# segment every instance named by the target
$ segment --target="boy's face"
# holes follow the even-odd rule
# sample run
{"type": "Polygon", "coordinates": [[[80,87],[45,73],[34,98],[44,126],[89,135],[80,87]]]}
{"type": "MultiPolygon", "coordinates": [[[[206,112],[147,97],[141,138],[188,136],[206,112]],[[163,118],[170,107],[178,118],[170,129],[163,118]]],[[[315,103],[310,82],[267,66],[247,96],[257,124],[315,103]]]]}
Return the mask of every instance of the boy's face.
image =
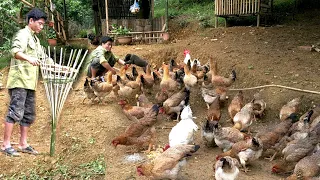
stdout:
{"type": "Polygon", "coordinates": [[[34,21],[33,18],[30,18],[29,22],[29,26],[36,34],[37,32],[37,34],[41,32],[43,28],[44,28],[45,20],[42,18],[38,20],[34,21]]]}
{"type": "Polygon", "coordinates": [[[111,51],[112,46],[112,42],[110,41],[105,42],[107,43],[102,44],[102,45],[107,51],[111,51]]]}

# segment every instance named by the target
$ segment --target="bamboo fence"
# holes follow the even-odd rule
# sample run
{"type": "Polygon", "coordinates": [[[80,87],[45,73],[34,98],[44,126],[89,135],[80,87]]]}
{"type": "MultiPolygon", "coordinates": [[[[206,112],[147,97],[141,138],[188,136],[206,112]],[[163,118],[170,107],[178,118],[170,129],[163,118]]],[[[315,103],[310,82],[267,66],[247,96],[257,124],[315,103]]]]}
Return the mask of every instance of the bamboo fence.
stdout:
{"type": "MultiPolygon", "coordinates": [[[[66,50],[60,49],[60,56],[58,60],[57,57],[56,48],[54,47],[54,59],[55,64],[49,63],[48,59],[51,59],[50,54],[50,47],[48,47],[48,56],[44,52],[40,64],[41,73],[44,81],[44,84],[47,98],[49,102],[52,118],[52,127],[50,149],[50,155],[53,156],[55,151],[56,132],[56,128],[63,106],[71,88],[73,83],[86,56],[88,51],[86,50],[82,56],[82,49],[71,50],[70,55],[68,59],[66,57],[66,50]]],[[[45,49],[42,50],[45,52],[45,49]]]]}

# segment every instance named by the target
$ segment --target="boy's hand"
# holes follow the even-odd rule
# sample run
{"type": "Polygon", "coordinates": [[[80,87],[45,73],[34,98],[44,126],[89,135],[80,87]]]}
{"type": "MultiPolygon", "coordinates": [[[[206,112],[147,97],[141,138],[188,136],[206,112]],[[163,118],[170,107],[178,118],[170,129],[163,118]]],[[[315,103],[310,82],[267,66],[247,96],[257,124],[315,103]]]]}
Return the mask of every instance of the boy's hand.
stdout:
{"type": "Polygon", "coordinates": [[[31,57],[27,59],[29,63],[33,65],[34,66],[39,66],[40,62],[40,60],[36,58],[31,57]]]}

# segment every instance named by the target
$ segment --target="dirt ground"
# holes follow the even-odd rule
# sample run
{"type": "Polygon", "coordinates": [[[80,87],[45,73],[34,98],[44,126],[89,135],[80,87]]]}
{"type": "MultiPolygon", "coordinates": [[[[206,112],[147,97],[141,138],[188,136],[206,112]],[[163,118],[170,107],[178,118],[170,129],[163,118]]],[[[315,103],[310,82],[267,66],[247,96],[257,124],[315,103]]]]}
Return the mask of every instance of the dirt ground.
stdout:
{"type": "MultiPolygon", "coordinates": [[[[319,28],[320,30],[319,17],[312,21],[300,21],[301,23],[294,23],[269,27],[238,27],[202,29],[196,24],[190,24],[182,30],[177,24],[171,23],[171,39],[169,43],[163,44],[120,46],[113,46],[113,52],[123,58],[128,53],[135,53],[157,65],[168,61],[172,58],[179,62],[183,61],[183,49],[189,49],[193,58],[198,58],[203,65],[207,62],[209,56],[213,55],[218,60],[219,72],[223,75],[227,75],[231,69],[235,69],[238,78],[231,88],[245,88],[269,84],[276,84],[309,90],[318,91],[320,86],[320,53],[302,50],[297,46],[309,46],[320,42],[319,28]]],[[[23,154],[20,158],[7,157],[0,153],[0,177],[11,176],[15,174],[26,173],[31,169],[40,168],[46,170],[53,169],[58,164],[65,164],[72,167],[95,160],[99,155],[104,155],[106,163],[106,177],[98,176],[92,179],[146,179],[136,176],[135,165],[124,161],[130,147],[118,146],[116,150],[110,144],[113,138],[123,132],[130,121],[123,115],[115,97],[110,95],[107,103],[91,105],[87,100],[82,104],[84,96],[83,90],[84,74],[70,93],[64,106],[57,128],[56,154],[53,158],[48,155],[49,151],[51,127],[50,118],[50,111],[46,97],[44,87],[42,83],[38,86],[37,95],[37,118],[29,133],[29,143],[43,154],[36,156],[23,154]]],[[[300,113],[303,113],[314,105],[320,104],[320,94],[305,93],[279,88],[267,88],[261,93],[267,104],[266,116],[252,125],[254,132],[264,131],[273,125],[279,122],[278,117],[281,106],[291,99],[304,95],[300,113]]],[[[214,179],[212,166],[215,162],[215,156],[222,151],[217,148],[205,148],[198,130],[195,142],[202,147],[188,161],[186,167],[182,170],[180,179],[214,179]]],[[[270,162],[262,158],[248,166],[252,170],[246,174],[241,171],[239,180],[258,179],[280,179],[285,177],[271,174],[271,167],[276,162],[270,162]]],[[[197,119],[194,121],[199,125],[204,120],[206,108],[198,87],[191,91],[191,107],[197,119]]],[[[3,122],[7,111],[9,97],[6,89],[0,91],[0,121],[3,122]]],[[[170,129],[157,129],[157,145],[163,145],[167,143],[170,129]]],[[[172,127],[176,123],[166,121],[160,117],[157,127],[172,127]]],[[[221,121],[224,126],[231,125],[226,121],[228,118],[226,108],[224,106],[221,121]]],[[[250,101],[253,94],[259,90],[248,90],[244,92],[246,102],[250,101]]],[[[19,141],[18,126],[15,126],[12,138],[13,144],[19,141]]],[[[228,96],[232,98],[236,91],[230,91],[228,96]]],[[[1,138],[3,134],[3,124],[0,130],[1,138]]],[[[2,69],[6,76],[8,69],[2,69]]]]}

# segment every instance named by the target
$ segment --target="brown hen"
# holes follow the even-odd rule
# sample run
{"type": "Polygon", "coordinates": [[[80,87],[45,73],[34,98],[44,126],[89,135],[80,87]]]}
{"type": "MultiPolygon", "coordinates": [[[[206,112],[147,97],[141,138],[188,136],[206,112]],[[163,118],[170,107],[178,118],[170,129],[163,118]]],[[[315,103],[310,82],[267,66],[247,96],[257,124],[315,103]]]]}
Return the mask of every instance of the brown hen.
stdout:
{"type": "Polygon", "coordinates": [[[155,139],[155,131],[154,124],[156,123],[157,117],[159,111],[159,107],[158,105],[154,105],[148,112],[145,116],[138,121],[134,122],[128,126],[126,130],[121,134],[117,137],[112,140],[112,145],[116,148],[119,144],[127,146],[134,145],[141,147],[145,145],[149,145],[147,151],[150,151],[155,139]]]}
{"type": "Polygon", "coordinates": [[[161,154],[151,161],[149,161],[145,162],[138,166],[137,167],[137,172],[139,176],[146,176],[152,179],[177,179],[181,168],[186,162],[185,157],[191,155],[191,153],[195,153],[200,147],[199,145],[178,145],[169,148],[161,154]]]}

